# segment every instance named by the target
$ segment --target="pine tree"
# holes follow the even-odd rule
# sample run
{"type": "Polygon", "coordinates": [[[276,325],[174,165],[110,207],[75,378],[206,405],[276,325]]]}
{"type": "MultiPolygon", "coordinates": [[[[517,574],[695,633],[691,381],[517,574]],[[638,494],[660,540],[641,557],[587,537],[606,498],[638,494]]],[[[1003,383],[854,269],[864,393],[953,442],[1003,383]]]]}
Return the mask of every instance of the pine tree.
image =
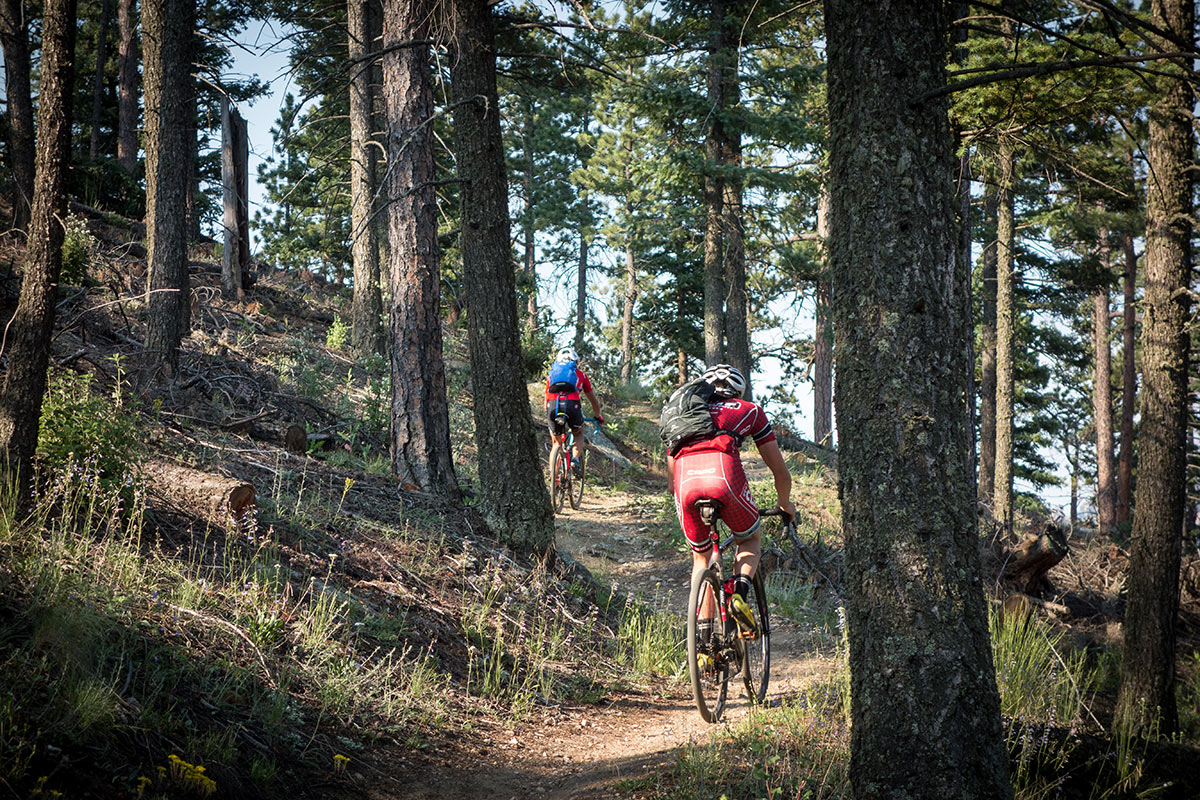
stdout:
{"type": "Polygon", "coordinates": [[[47,0],[42,21],[42,45],[36,174],[20,298],[7,330],[7,368],[0,396],[0,465],[17,489],[17,507],[24,506],[30,486],[54,322],[56,307],[56,291],[61,265],[72,121],[76,0],[47,0]]]}
{"type": "Polygon", "coordinates": [[[461,183],[461,234],[462,266],[469,310],[468,323],[473,394],[487,401],[474,403],[483,513],[491,528],[506,542],[521,550],[552,556],[554,542],[552,512],[542,474],[523,375],[512,367],[521,360],[510,236],[504,154],[499,119],[493,20],[486,0],[453,0],[450,7],[452,37],[450,54],[455,150],[461,183]]]}
{"type": "Polygon", "coordinates": [[[385,189],[390,237],[389,264],[392,398],[391,437],[393,469],[403,484],[446,498],[457,498],[458,488],[451,455],[445,372],[442,345],[439,255],[437,235],[437,203],[435,187],[434,140],[430,128],[434,107],[429,45],[432,4],[423,0],[384,0],[384,95],[387,105],[388,174],[385,189]]]}
{"type": "Polygon", "coordinates": [[[190,289],[187,252],[187,216],[188,172],[190,161],[189,130],[191,50],[195,23],[195,0],[144,0],[142,18],[145,67],[148,290],[146,346],[148,366],[174,378],[178,368],[178,351],[183,336],[190,328],[190,289]]]}
{"type": "Polygon", "coordinates": [[[850,777],[856,798],[933,797],[1011,798],[980,573],[964,403],[967,370],[961,340],[969,310],[956,287],[957,227],[953,197],[951,138],[945,102],[923,96],[945,82],[946,19],[943,5],[916,2],[882,5],[827,0],[831,187],[830,258],[835,277],[834,292],[841,493],[847,552],[852,727],[850,777]]]}
{"type": "Polygon", "coordinates": [[[28,20],[22,0],[0,0],[0,46],[4,50],[8,135],[8,160],[14,183],[13,206],[13,229],[24,231],[28,228],[34,185],[34,116],[30,80],[30,52],[28,20]]]}

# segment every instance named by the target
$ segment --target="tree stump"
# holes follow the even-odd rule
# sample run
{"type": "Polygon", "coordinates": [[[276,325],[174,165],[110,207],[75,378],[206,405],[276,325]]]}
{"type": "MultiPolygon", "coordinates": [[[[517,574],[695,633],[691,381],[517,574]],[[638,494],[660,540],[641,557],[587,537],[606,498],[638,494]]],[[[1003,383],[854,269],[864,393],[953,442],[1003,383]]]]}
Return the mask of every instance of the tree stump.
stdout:
{"type": "Polygon", "coordinates": [[[1035,597],[1053,588],[1045,574],[1065,557],[1069,549],[1065,533],[1062,529],[1051,523],[1046,523],[1040,534],[1027,534],[1021,542],[1008,553],[1002,577],[1013,584],[1018,591],[1035,597]]]}
{"type": "Polygon", "coordinates": [[[253,485],[235,478],[204,472],[183,466],[159,461],[143,464],[143,474],[157,491],[178,507],[218,527],[226,527],[231,524],[240,525],[245,517],[256,505],[256,491],[253,485]]]}

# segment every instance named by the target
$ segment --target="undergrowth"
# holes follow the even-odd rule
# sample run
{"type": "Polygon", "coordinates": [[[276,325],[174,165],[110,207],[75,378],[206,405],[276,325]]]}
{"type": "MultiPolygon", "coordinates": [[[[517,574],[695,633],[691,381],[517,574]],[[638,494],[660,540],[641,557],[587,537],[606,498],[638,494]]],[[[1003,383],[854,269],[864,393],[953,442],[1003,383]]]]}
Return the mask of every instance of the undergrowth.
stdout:
{"type": "Polygon", "coordinates": [[[680,622],[664,611],[592,583],[572,582],[526,563],[495,542],[447,524],[443,511],[395,506],[381,517],[376,500],[362,497],[359,482],[305,456],[276,455],[257,513],[238,522],[166,521],[158,498],[136,473],[145,424],[119,395],[99,394],[91,379],[64,372],[54,380],[43,420],[44,444],[32,507],[18,514],[11,485],[0,494],[0,679],[8,690],[0,703],[0,780],[19,794],[72,795],[102,779],[112,797],[275,796],[293,793],[301,774],[349,781],[347,764],[367,757],[377,742],[418,750],[453,736],[477,713],[526,718],[538,705],[598,701],[617,685],[678,675],[680,622]],[[356,588],[362,576],[380,570],[368,591],[356,588]],[[86,418],[74,419],[71,409],[86,408],[86,418]]]}

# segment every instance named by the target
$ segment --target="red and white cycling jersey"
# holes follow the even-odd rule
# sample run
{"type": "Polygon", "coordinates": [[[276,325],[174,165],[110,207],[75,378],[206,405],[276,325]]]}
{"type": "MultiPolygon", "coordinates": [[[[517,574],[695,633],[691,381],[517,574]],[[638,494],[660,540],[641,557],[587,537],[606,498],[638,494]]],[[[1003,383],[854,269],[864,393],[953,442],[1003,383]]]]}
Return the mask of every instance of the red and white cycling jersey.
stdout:
{"type": "Polygon", "coordinates": [[[744,436],[750,436],[758,446],[776,439],[765,413],[755,404],[741,399],[731,399],[709,404],[709,410],[717,429],[724,431],[711,439],[691,443],[681,448],[674,458],[673,489],[680,524],[693,549],[702,552],[710,548],[709,533],[693,503],[700,499],[712,499],[721,502],[721,518],[739,540],[756,533],[759,523],[759,514],[743,471],[738,447],[744,436]]]}

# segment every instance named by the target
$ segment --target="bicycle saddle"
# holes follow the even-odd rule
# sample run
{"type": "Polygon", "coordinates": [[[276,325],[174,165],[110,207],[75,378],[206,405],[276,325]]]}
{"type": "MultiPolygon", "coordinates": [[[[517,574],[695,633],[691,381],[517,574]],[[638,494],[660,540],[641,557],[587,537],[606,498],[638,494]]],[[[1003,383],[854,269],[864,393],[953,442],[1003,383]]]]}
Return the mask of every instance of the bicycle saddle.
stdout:
{"type": "Polygon", "coordinates": [[[695,501],[693,505],[700,511],[702,521],[707,525],[711,526],[714,516],[719,514],[721,504],[718,500],[704,498],[695,501]]]}

